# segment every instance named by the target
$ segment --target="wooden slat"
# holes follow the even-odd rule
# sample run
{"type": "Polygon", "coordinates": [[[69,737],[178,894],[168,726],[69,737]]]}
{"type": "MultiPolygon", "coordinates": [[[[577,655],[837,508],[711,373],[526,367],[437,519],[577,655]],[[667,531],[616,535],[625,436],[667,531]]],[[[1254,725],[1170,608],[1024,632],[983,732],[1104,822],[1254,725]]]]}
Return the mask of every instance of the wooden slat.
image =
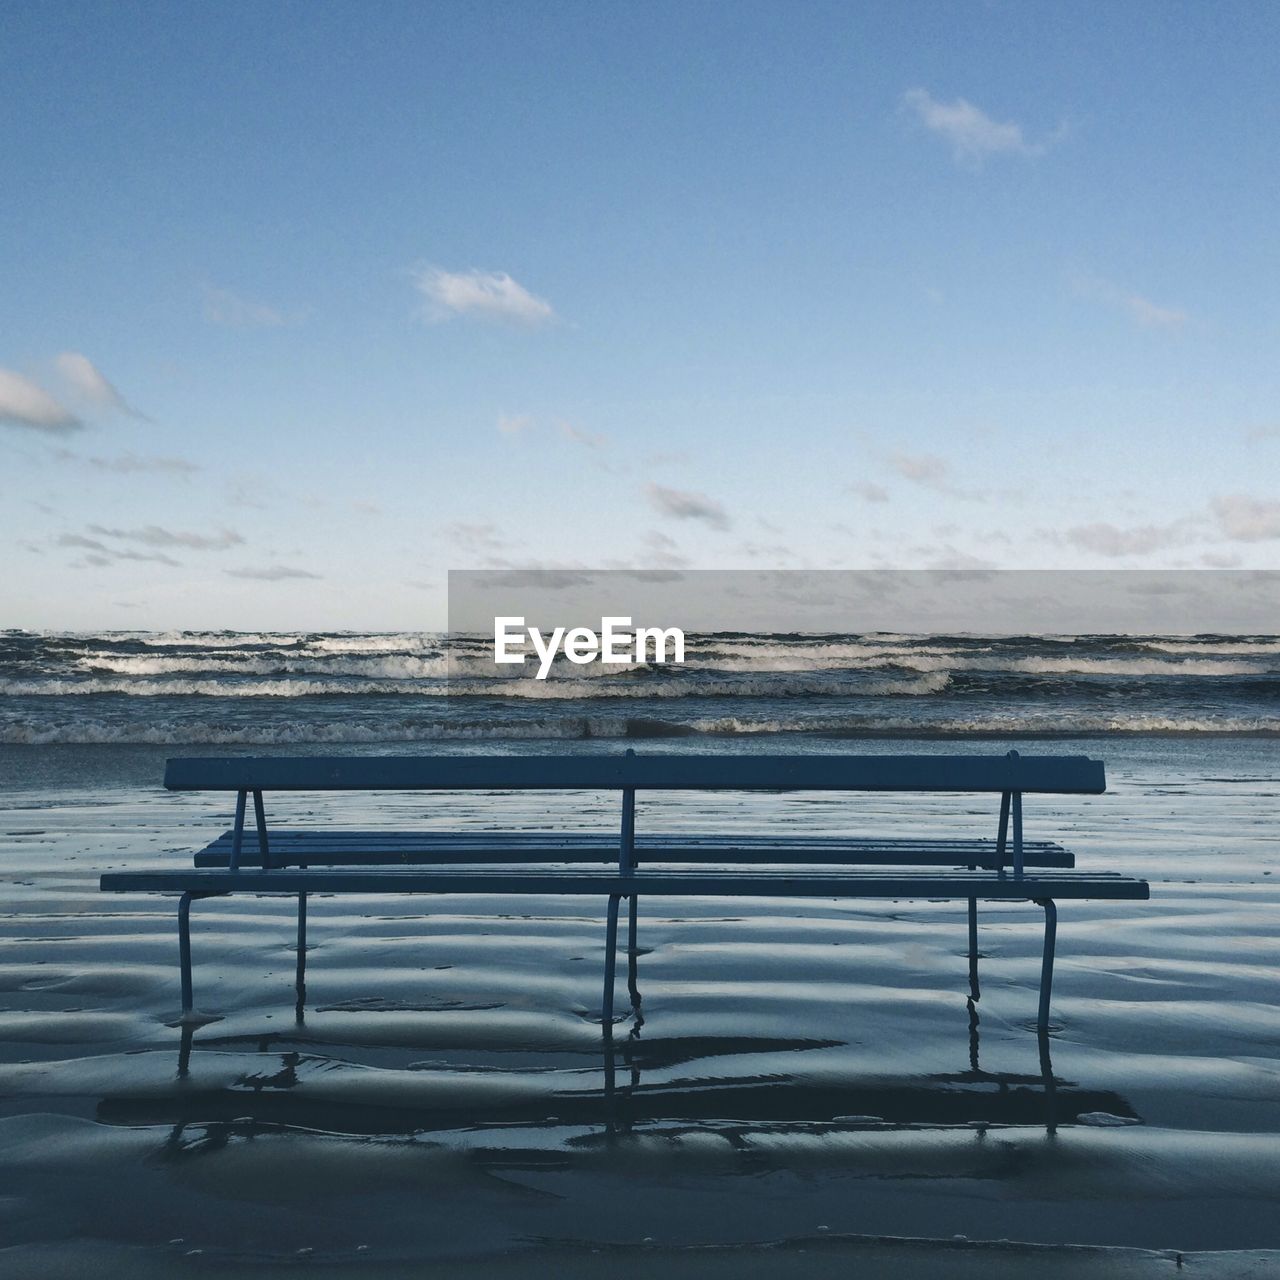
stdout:
{"type": "Polygon", "coordinates": [[[756,790],[1024,792],[1099,794],[1106,788],[1103,763],[1083,757],[1056,756],[896,755],[788,756],[604,755],[596,756],[423,756],[174,758],[166,763],[165,786],[172,790],[501,790],[756,790]]]}
{"type": "Polygon", "coordinates": [[[734,897],[738,896],[840,898],[844,897],[1015,900],[1042,898],[1144,899],[1150,896],[1147,882],[1111,874],[1035,874],[1016,877],[986,872],[855,873],[798,875],[791,873],[644,873],[626,878],[609,872],[591,874],[580,871],[512,872],[475,869],[464,872],[381,870],[198,870],[167,872],[111,872],[101,876],[101,889],[112,892],[155,891],[212,893],[503,894],[610,895],[734,897]]]}
{"type": "MultiPolygon", "coordinates": [[[[523,866],[542,864],[617,864],[616,850],[611,855],[601,851],[571,850],[536,858],[517,858],[504,851],[481,851],[463,856],[441,851],[406,853],[358,851],[272,854],[271,866],[452,866],[485,865],[523,866]]],[[[999,864],[993,855],[959,856],[934,852],[835,857],[830,852],[771,857],[757,851],[741,852],[727,851],[723,857],[674,855],[644,858],[643,865],[695,864],[709,867],[722,865],[809,866],[913,866],[994,868],[999,864]]],[[[1024,858],[1024,866],[1067,869],[1076,865],[1072,854],[1047,854],[1024,858]]],[[[226,867],[230,862],[226,855],[198,855],[193,865],[200,868],[226,867]]],[[[262,861],[255,855],[241,858],[240,867],[259,867],[262,861]]]]}

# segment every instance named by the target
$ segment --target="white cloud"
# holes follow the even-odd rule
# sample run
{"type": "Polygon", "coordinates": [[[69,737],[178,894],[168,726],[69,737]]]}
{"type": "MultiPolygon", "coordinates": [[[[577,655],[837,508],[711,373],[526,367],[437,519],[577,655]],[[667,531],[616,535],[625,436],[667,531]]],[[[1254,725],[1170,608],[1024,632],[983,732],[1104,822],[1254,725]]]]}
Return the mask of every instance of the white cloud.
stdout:
{"type": "Polygon", "coordinates": [[[414,271],[415,285],[427,301],[429,317],[438,321],[457,316],[511,322],[531,326],[547,323],[555,318],[555,312],[548,302],[532,294],[505,272],[489,272],[478,270],[450,272],[436,266],[424,265],[414,271]]]}
{"type": "Polygon", "coordinates": [[[275,308],[263,303],[244,298],[227,289],[206,285],[203,289],[203,315],[208,322],[226,327],[243,328],[281,327],[297,320],[297,316],[290,317],[275,308]]]}
{"type": "Polygon", "coordinates": [[[729,517],[720,503],[701,493],[671,489],[651,482],[646,489],[646,494],[651,504],[659,511],[675,518],[701,521],[716,529],[727,530],[730,525],[729,517]]]}
{"type": "Polygon", "coordinates": [[[78,352],[63,352],[56,359],[56,365],[63,379],[79,396],[98,407],[112,409],[145,420],[145,416],[130,404],[117,389],[87,357],[78,352]]]}
{"type": "Polygon", "coordinates": [[[1079,296],[1101,302],[1126,312],[1132,320],[1141,327],[1174,331],[1185,327],[1190,317],[1185,310],[1175,307],[1157,304],[1145,297],[1125,289],[1111,281],[1088,273],[1079,273],[1072,277],[1072,286],[1079,296]]]}
{"type": "Polygon", "coordinates": [[[962,97],[950,102],[939,101],[923,88],[913,88],[903,95],[902,104],[912,111],[926,128],[950,143],[956,161],[977,166],[989,155],[1007,154],[1034,157],[1044,154],[1049,144],[1045,142],[1033,143],[1027,140],[1020,125],[1012,122],[998,122],[962,97]]]}
{"type": "Polygon", "coordinates": [[[1211,503],[1213,513],[1224,536],[1234,541],[1251,542],[1280,538],[1280,501],[1258,499],[1242,493],[1215,497],[1211,503]]]}
{"type": "Polygon", "coordinates": [[[55,433],[63,433],[79,429],[83,425],[79,419],[39,386],[17,373],[0,368],[0,421],[15,426],[55,433]]]}

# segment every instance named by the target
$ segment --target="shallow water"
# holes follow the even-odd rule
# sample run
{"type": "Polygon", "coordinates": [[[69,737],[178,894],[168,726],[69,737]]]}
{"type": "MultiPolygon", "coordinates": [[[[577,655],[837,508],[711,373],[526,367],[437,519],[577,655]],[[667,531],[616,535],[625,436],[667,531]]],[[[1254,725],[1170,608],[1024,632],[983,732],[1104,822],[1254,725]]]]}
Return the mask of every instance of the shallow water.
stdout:
{"type": "MultiPolygon", "coordinates": [[[[599,1027],[604,905],[557,898],[313,899],[305,1007],[295,1012],[292,902],[238,897],[195,906],[196,1005],[219,1019],[180,1033],[173,898],[98,893],[101,870],[175,865],[226,825],[226,799],[160,791],[162,747],[0,747],[0,880],[0,1238],[12,1245],[78,1240],[216,1258],[306,1257],[367,1262],[476,1256],[551,1241],[675,1244],[755,1242],[829,1232],[1207,1249],[1280,1249],[1280,988],[1275,949],[1280,851],[1280,762],[1271,739],[1150,739],[1072,742],[1069,750],[1106,759],[1111,790],[1104,797],[1028,799],[1028,837],[1062,838],[1083,868],[1124,870],[1151,880],[1151,902],[1061,904],[1053,1031],[1043,1056],[1034,1031],[1042,916],[1034,906],[989,904],[981,910],[981,1000],[968,1002],[964,909],[948,903],[733,900],[642,901],[636,995],[607,1052],[599,1027]]],[[[981,797],[675,796],[642,800],[640,829],[991,833],[995,806],[981,797]]],[[[430,797],[395,794],[272,800],[271,817],[357,826],[609,828],[615,824],[616,797],[430,797]]],[[[843,750],[955,751],[954,742],[838,746],[843,750]]]]}

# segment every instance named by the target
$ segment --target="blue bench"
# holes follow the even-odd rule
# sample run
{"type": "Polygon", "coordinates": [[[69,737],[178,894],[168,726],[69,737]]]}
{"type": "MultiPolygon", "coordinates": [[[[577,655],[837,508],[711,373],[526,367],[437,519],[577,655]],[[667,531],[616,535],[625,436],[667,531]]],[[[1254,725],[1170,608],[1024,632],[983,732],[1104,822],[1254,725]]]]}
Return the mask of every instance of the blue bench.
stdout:
{"type": "Polygon", "coordinates": [[[606,962],[602,1021],[607,1036],[612,1027],[620,902],[629,900],[629,957],[637,955],[638,897],[740,896],[965,900],[968,904],[970,984],[977,999],[977,901],[1035,901],[1046,913],[1037,1028],[1048,1032],[1058,899],[1147,899],[1148,883],[1112,872],[1077,872],[1072,855],[1056,842],[1024,840],[1022,810],[1025,793],[1100,794],[1106,789],[1103,764],[1083,757],[973,756],[638,756],[631,752],[618,756],[327,757],[170,759],[164,786],[176,791],[223,791],[236,793],[234,825],[197,853],[190,869],[105,873],[100,880],[104,892],[177,892],[183,1021],[193,1020],[189,906],[195,900],[238,893],[297,895],[297,988],[303,1000],[308,894],[578,894],[606,900],[606,962]],[[984,792],[1000,797],[994,837],[940,839],[858,836],[637,834],[635,816],[638,791],[984,792]],[[327,827],[267,828],[264,797],[267,791],[618,791],[621,801],[618,833],[352,831],[327,827]]]}

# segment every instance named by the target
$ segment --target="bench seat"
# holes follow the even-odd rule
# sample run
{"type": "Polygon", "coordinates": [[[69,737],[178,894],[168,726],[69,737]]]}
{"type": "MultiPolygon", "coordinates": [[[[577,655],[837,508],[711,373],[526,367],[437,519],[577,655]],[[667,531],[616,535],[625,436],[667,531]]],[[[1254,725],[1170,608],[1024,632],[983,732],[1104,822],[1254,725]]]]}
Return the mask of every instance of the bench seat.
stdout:
{"type": "Polygon", "coordinates": [[[104,873],[100,887],[107,892],[160,891],[215,895],[224,893],[493,894],[523,895],[537,893],[631,897],[706,896],[866,897],[1037,901],[1046,898],[1144,899],[1150,896],[1147,883],[1115,873],[1027,874],[1017,877],[984,871],[917,872],[815,871],[798,874],[793,868],[771,872],[712,869],[675,872],[647,870],[629,877],[606,871],[485,867],[464,870],[336,869],[199,870],[104,873]]]}
{"type": "MultiPolygon", "coordinates": [[[[618,863],[619,836],[611,832],[540,833],[487,831],[411,831],[272,828],[269,841],[269,861],[273,867],[301,865],[427,865],[451,863],[618,863]]],[[[646,863],[705,863],[718,860],[735,864],[885,865],[996,868],[1003,862],[997,842],[991,839],[917,839],[833,836],[795,837],[728,836],[671,833],[635,836],[636,861],[646,863]]],[[[1075,865],[1074,855],[1051,840],[1024,842],[1024,865],[1067,869],[1075,865]]],[[[229,866],[235,832],[228,830],[195,854],[194,864],[202,869],[229,866]]],[[[241,852],[241,867],[261,868],[261,855],[251,844],[241,852]]]]}

